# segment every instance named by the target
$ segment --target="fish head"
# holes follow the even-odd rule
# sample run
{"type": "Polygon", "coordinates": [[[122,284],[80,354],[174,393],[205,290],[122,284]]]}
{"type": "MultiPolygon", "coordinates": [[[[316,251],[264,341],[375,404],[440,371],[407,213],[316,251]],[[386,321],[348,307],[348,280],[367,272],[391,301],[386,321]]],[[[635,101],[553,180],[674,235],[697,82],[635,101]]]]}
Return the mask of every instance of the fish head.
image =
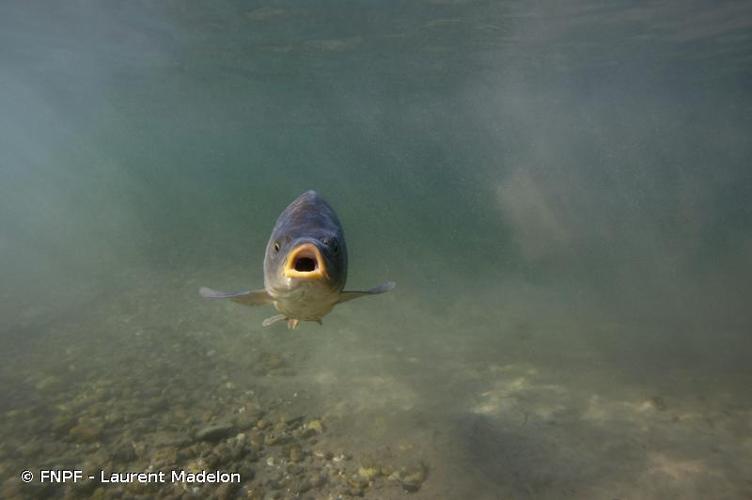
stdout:
{"type": "Polygon", "coordinates": [[[315,191],[308,191],[300,196],[283,211],[277,220],[266,248],[264,267],[265,289],[274,297],[282,297],[289,296],[297,290],[306,289],[319,291],[323,294],[334,296],[344,288],[347,270],[347,254],[342,226],[332,208],[315,191]]]}

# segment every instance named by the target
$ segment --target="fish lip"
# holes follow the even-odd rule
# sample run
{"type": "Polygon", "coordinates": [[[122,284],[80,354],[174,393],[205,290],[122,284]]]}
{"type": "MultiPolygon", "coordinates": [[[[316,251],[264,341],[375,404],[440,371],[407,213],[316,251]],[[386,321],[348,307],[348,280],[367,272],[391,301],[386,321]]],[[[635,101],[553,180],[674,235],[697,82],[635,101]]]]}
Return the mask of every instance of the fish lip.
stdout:
{"type": "Polygon", "coordinates": [[[303,280],[314,280],[327,279],[328,275],[324,258],[319,248],[313,243],[306,242],[299,245],[292,249],[288,254],[283,267],[283,273],[285,277],[303,280]],[[315,260],[315,268],[310,271],[300,271],[294,268],[297,259],[306,257],[315,260]]]}

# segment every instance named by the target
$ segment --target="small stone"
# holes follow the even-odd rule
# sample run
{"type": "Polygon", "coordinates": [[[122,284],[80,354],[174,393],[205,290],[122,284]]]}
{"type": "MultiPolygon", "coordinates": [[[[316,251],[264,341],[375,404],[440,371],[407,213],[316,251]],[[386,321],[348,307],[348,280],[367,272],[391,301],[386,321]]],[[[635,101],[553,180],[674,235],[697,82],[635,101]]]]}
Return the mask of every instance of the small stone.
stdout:
{"type": "Polygon", "coordinates": [[[197,473],[207,468],[207,464],[204,460],[199,458],[200,459],[193,460],[187,463],[184,468],[187,471],[193,473],[197,473]]]}
{"type": "Polygon", "coordinates": [[[164,466],[173,465],[177,463],[177,450],[173,447],[168,447],[164,448],[161,448],[155,451],[152,456],[152,463],[159,467],[160,466],[164,466]]]}
{"type": "Polygon", "coordinates": [[[404,489],[409,492],[417,492],[420,488],[425,480],[427,475],[427,469],[423,463],[418,465],[401,470],[399,476],[400,482],[403,488],[404,489]]]}
{"type": "Polygon", "coordinates": [[[303,416],[299,416],[286,420],[286,425],[290,428],[295,428],[299,426],[303,423],[304,418],[303,416]]]}
{"type": "Polygon", "coordinates": [[[237,428],[243,430],[251,428],[255,426],[257,422],[257,418],[253,415],[245,413],[241,413],[236,419],[236,424],[237,428]]]}
{"type": "Polygon", "coordinates": [[[265,490],[259,485],[252,485],[248,487],[245,498],[248,500],[265,500],[265,490]]]}
{"type": "Polygon", "coordinates": [[[241,477],[241,482],[249,482],[255,478],[255,470],[247,464],[243,464],[238,471],[241,477]]]}
{"type": "Polygon", "coordinates": [[[220,468],[218,467],[225,462],[222,456],[215,453],[210,453],[212,454],[207,455],[204,459],[208,467],[213,468],[220,468]]]}
{"type": "Polygon", "coordinates": [[[218,487],[215,493],[216,498],[223,500],[227,500],[235,497],[237,491],[241,485],[237,483],[224,483],[218,487]]]}
{"type": "Polygon", "coordinates": [[[232,460],[239,460],[247,451],[244,445],[240,442],[234,441],[230,441],[229,443],[227,456],[232,460]]]}
{"type": "Polygon", "coordinates": [[[81,422],[70,429],[68,433],[73,440],[80,442],[92,442],[96,441],[100,438],[102,431],[102,426],[92,422],[81,422]]]}
{"type": "Polygon", "coordinates": [[[199,430],[196,434],[196,439],[200,441],[217,441],[230,435],[234,428],[231,424],[225,423],[217,423],[205,427],[199,430]]]}
{"type": "Polygon", "coordinates": [[[264,444],[267,446],[273,446],[283,444],[286,439],[282,434],[274,432],[270,432],[265,435],[264,444]]]}
{"type": "Polygon", "coordinates": [[[302,434],[304,438],[312,437],[318,434],[321,434],[324,430],[323,424],[320,420],[316,419],[310,421],[306,424],[302,434]]]}
{"type": "Polygon", "coordinates": [[[132,461],[136,458],[136,454],[132,443],[122,443],[121,445],[117,446],[113,452],[112,457],[115,460],[121,462],[128,462],[132,461]]]}
{"type": "Polygon", "coordinates": [[[35,384],[35,389],[40,391],[44,391],[48,390],[53,391],[61,386],[62,382],[59,377],[52,375],[46,377],[35,384]]]}
{"type": "Polygon", "coordinates": [[[76,423],[76,420],[70,416],[63,414],[64,415],[59,415],[52,420],[51,429],[53,433],[60,435],[67,433],[76,423]]]}
{"type": "Polygon", "coordinates": [[[294,445],[290,447],[289,454],[289,458],[291,462],[296,463],[300,462],[303,457],[303,452],[302,448],[298,445],[294,445]]]}
{"type": "Polygon", "coordinates": [[[348,481],[351,487],[359,489],[363,489],[367,487],[369,483],[369,480],[357,474],[353,474],[348,481]]]}
{"type": "Polygon", "coordinates": [[[334,455],[331,451],[315,450],[313,453],[315,457],[326,460],[332,460],[334,456],[334,455]]]}
{"type": "Polygon", "coordinates": [[[263,445],[264,441],[264,437],[263,433],[258,431],[259,430],[254,430],[249,433],[249,441],[252,447],[259,448],[263,445]]]}
{"type": "Polygon", "coordinates": [[[297,493],[305,493],[309,491],[313,487],[312,482],[309,478],[304,478],[299,484],[297,489],[297,493]]]}
{"type": "Polygon", "coordinates": [[[314,473],[309,479],[313,488],[318,488],[326,484],[328,478],[325,472],[320,472],[318,473],[314,473]]]}
{"type": "Polygon", "coordinates": [[[148,447],[146,443],[142,441],[137,441],[139,442],[133,442],[132,444],[134,451],[138,457],[144,457],[147,453],[148,447]]]}
{"type": "Polygon", "coordinates": [[[174,446],[178,447],[190,444],[190,440],[187,435],[178,433],[164,432],[160,432],[151,436],[151,440],[154,445],[159,447],[164,446],[174,446]]]}
{"type": "Polygon", "coordinates": [[[365,489],[352,486],[350,488],[346,490],[346,494],[351,495],[349,496],[362,497],[364,494],[364,490],[365,489]]]}
{"type": "Polygon", "coordinates": [[[288,476],[301,476],[304,472],[304,468],[300,465],[294,463],[290,463],[286,466],[285,470],[288,476]]]}
{"type": "MultiPolygon", "coordinates": [[[[280,490],[283,486],[281,478],[277,477],[273,477],[266,480],[265,485],[271,490],[280,490]]],[[[280,498],[279,492],[269,493],[275,496],[272,498],[280,498]]]]}
{"type": "Polygon", "coordinates": [[[372,480],[380,474],[380,470],[375,467],[360,467],[358,470],[358,474],[362,477],[368,481],[372,480]]]}
{"type": "Polygon", "coordinates": [[[10,478],[5,481],[0,489],[0,493],[2,496],[2,498],[23,498],[30,493],[22,488],[23,483],[16,478],[10,478]]]}

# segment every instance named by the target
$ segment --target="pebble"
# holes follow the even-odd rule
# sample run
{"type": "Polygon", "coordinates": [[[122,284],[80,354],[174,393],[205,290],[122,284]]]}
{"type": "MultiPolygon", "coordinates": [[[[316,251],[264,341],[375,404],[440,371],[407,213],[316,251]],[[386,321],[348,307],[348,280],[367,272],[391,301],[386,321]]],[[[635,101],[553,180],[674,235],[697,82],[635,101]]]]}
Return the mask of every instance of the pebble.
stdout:
{"type": "Polygon", "coordinates": [[[114,451],[112,455],[113,459],[120,462],[130,462],[136,458],[136,454],[132,443],[123,443],[117,446],[114,451]]]}
{"type": "Polygon", "coordinates": [[[230,435],[234,428],[230,423],[217,423],[201,428],[196,434],[196,439],[200,441],[216,441],[221,439],[230,435]]]}
{"type": "Polygon", "coordinates": [[[237,491],[241,485],[237,483],[224,483],[217,488],[215,493],[215,497],[221,500],[225,500],[230,499],[235,497],[237,491]]]}
{"type": "Polygon", "coordinates": [[[399,474],[399,478],[402,488],[409,492],[415,492],[419,490],[426,478],[427,472],[426,468],[422,463],[402,470],[399,474]]]}
{"type": "Polygon", "coordinates": [[[273,446],[277,445],[282,444],[287,441],[286,437],[281,433],[274,432],[270,432],[266,434],[264,443],[268,446],[273,446]]]}
{"type": "Polygon", "coordinates": [[[90,422],[82,422],[71,428],[68,433],[73,440],[80,442],[92,442],[97,441],[100,437],[103,429],[101,425],[90,422]]]}
{"type": "MultiPolygon", "coordinates": [[[[82,357],[77,369],[81,385],[68,385],[64,375],[59,379],[41,376],[35,380],[40,394],[56,394],[56,399],[7,411],[3,414],[14,428],[22,423],[41,436],[26,443],[0,428],[0,475],[7,475],[18,469],[14,460],[44,458],[44,467],[147,471],[181,468],[187,471],[218,470],[241,473],[241,484],[220,485],[211,489],[189,485],[184,487],[159,485],[109,485],[105,488],[93,481],[86,490],[77,489],[75,494],[95,498],[157,497],[175,499],[204,494],[217,498],[329,498],[363,496],[394,497],[419,490],[426,479],[428,469],[421,465],[402,469],[389,482],[385,478],[397,468],[382,456],[376,460],[350,454],[340,440],[330,441],[326,434],[330,421],[304,412],[303,392],[291,395],[297,402],[266,395],[266,390],[250,390],[243,375],[234,383],[228,375],[217,372],[213,359],[221,357],[217,352],[201,347],[190,348],[179,342],[178,326],[166,328],[165,335],[173,337],[175,350],[182,358],[177,362],[151,341],[124,351],[133,359],[144,360],[143,372],[109,363],[103,371],[82,357]],[[177,375],[191,385],[191,391],[185,391],[182,384],[154,384],[166,374],[177,375]]],[[[276,353],[265,353],[260,357],[264,362],[264,373],[282,374],[293,359],[276,353]]],[[[19,489],[16,478],[8,482],[0,481],[0,498],[16,498],[23,494],[47,494],[47,490],[19,489]]],[[[144,337],[158,338],[145,331],[144,337]]]]}
{"type": "Polygon", "coordinates": [[[320,420],[316,419],[308,422],[305,426],[302,436],[305,438],[311,437],[320,434],[324,431],[323,425],[320,420]]]}
{"type": "Polygon", "coordinates": [[[380,474],[380,470],[375,467],[360,467],[358,470],[358,474],[362,477],[368,481],[372,480],[380,474]]]}
{"type": "Polygon", "coordinates": [[[321,459],[328,460],[332,460],[334,456],[332,452],[330,451],[315,450],[313,453],[316,457],[321,459]]]}
{"type": "Polygon", "coordinates": [[[303,457],[303,451],[301,447],[297,445],[294,445],[290,447],[289,454],[290,461],[296,463],[301,461],[303,457]]]}

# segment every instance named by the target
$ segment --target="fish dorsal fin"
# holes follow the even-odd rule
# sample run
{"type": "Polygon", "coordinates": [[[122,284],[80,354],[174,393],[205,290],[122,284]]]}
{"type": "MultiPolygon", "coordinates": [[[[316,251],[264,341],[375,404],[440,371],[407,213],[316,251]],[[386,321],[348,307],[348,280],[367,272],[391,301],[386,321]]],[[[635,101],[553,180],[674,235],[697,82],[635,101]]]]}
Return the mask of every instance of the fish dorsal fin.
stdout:
{"type": "Polygon", "coordinates": [[[231,292],[226,292],[213,290],[206,287],[201,287],[199,293],[202,297],[210,299],[228,299],[241,304],[251,306],[269,304],[273,302],[273,300],[265,290],[246,290],[231,292]]]}
{"type": "Polygon", "coordinates": [[[340,297],[337,303],[343,303],[360,297],[379,294],[387,292],[395,288],[397,283],[389,281],[368,290],[364,291],[345,291],[341,292],[340,297]]]}

